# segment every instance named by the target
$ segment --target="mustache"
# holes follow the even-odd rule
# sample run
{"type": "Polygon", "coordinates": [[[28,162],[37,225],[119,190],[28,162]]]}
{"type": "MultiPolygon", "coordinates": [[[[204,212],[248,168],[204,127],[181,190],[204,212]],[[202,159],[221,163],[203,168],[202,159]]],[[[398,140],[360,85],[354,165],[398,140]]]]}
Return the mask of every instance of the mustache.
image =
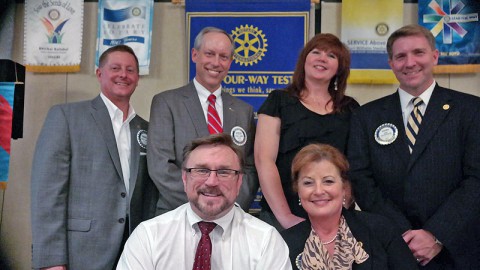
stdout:
{"type": "Polygon", "coordinates": [[[198,194],[202,193],[206,193],[215,195],[219,196],[219,195],[223,196],[223,192],[217,187],[204,187],[197,190],[197,192],[198,194]]]}

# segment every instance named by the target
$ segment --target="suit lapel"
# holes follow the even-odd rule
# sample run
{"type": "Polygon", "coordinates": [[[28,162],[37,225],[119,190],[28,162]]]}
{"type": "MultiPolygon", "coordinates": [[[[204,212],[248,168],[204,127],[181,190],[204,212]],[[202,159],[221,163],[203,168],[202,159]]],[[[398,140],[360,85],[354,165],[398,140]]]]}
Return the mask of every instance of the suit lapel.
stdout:
{"type": "Polygon", "coordinates": [[[234,127],[235,121],[235,114],[236,114],[234,106],[233,98],[230,94],[223,92],[222,91],[223,111],[223,132],[229,134],[233,127],[234,127]]]}
{"type": "Polygon", "coordinates": [[[431,97],[421,124],[409,163],[408,170],[410,169],[415,162],[420,156],[424,151],[432,137],[436,134],[439,127],[448,114],[450,110],[442,107],[445,105],[449,105],[451,110],[452,105],[450,102],[451,98],[445,90],[437,85],[436,85],[431,97]]]}
{"type": "Polygon", "coordinates": [[[100,96],[98,96],[92,100],[92,108],[91,113],[96,123],[97,127],[100,131],[104,139],[111,158],[119,176],[123,180],[123,175],[115,137],[110,117],[106,106],[100,96]]]}
{"type": "Polygon", "coordinates": [[[182,93],[183,101],[186,109],[192,121],[194,127],[198,136],[196,137],[201,137],[209,135],[208,129],[203,110],[194,85],[192,80],[186,87],[182,93]]]}
{"type": "Polygon", "coordinates": [[[138,174],[139,163],[140,153],[141,155],[140,146],[137,137],[138,133],[142,128],[139,123],[137,116],[132,119],[130,123],[131,143],[130,166],[129,192],[130,194],[129,198],[132,198],[132,195],[135,188],[136,179],[138,174]]]}
{"type": "Polygon", "coordinates": [[[389,98],[385,100],[385,102],[383,105],[383,116],[384,123],[391,123],[395,125],[398,130],[398,134],[397,139],[393,142],[393,146],[398,156],[400,156],[400,160],[406,165],[407,165],[409,158],[409,152],[406,140],[405,128],[404,125],[399,95],[397,89],[397,92],[389,96],[389,98]]]}

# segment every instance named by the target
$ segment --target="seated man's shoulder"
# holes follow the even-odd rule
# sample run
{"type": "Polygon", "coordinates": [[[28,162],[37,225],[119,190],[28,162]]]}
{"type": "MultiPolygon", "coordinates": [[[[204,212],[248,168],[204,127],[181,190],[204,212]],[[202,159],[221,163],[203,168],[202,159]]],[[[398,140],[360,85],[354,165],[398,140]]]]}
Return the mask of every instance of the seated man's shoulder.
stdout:
{"type": "Polygon", "coordinates": [[[234,228],[238,228],[239,229],[244,230],[249,233],[264,234],[270,234],[277,231],[274,227],[263,221],[247,213],[240,208],[240,206],[235,206],[233,207],[237,207],[237,209],[235,215],[239,215],[239,218],[236,218],[236,223],[234,228]]]}
{"type": "Polygon", "coordinates": [[[181,219],[185,217],[187,204],[184,204],[173,210],[169,211],[157,216],[142,222],[141,225],[148,229],[149,228],[165,227],[172,226],[177,226],[181,220],[181,219]]]}

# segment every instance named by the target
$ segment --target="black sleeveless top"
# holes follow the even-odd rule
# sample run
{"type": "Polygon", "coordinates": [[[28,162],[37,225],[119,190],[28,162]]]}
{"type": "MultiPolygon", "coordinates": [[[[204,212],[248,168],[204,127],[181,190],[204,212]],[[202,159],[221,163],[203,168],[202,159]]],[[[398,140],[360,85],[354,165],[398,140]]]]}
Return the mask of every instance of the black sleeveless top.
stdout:
{"type": "MultiPolygon", "coordinates": [[[[348,138],[351,112],[360,105],[352,98],[348,97],[351,101],[344,110],[340,113],[321,115],[309,110],[302,104],[298,98],[291,95],[284,90],[274,90],[269,95],[257,113],[280,118],[281,124],[279,151],[277,156],[276,165],[279,171],[283,189],[288,203],[293,214],[307,219],[307,215],[303,208],[298,204],[299,200],[298,195],[292,190],[291,177],[291,164],[296,153],[303,147],[311,143],[320,143],[332,145],[345,154],[346,148],[348,138]]],[[[263,198],[262,205],[262,209],[269,211],[268,205],[263,198]]]]}

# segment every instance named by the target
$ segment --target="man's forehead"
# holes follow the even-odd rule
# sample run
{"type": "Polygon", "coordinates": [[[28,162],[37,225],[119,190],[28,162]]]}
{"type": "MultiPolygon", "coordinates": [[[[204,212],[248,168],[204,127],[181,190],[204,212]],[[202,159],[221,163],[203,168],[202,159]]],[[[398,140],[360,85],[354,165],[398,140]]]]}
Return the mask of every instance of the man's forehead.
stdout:
{"type": "Polygon", "coordinates": [[[190,153],[190,157],[188,159],[188,164],[201,164],[205,165],[209,164],[213,164],[220,165],[218,164],[231,165],[235,165],[239,164],[239,160],[236,154],[230,147],[223,145],[203,145],[196,148],[190,153]],[[216,156],[215,160],[210,157],[216,156]]]}

